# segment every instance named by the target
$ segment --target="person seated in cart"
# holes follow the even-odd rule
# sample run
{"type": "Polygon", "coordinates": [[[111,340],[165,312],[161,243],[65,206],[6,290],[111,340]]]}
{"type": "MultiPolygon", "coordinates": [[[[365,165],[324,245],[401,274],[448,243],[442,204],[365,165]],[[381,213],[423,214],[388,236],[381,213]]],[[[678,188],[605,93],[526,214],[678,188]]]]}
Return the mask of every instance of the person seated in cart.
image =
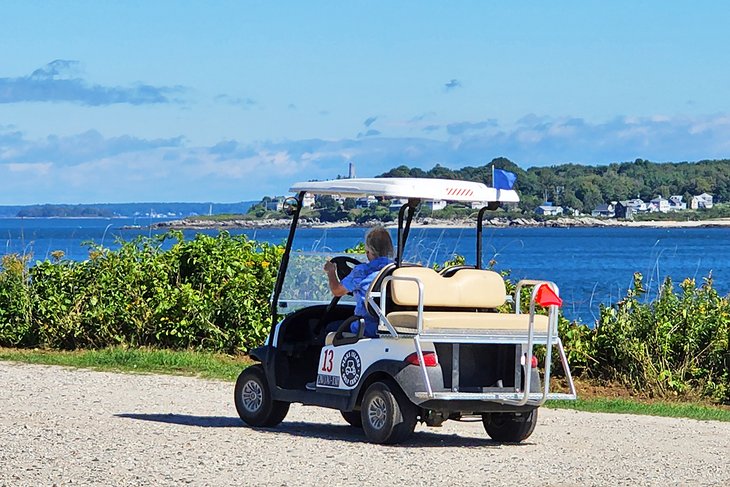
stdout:
{"type": "MultiPolygon", "coordinates": [[[[339,297],[349,293],[354,295],[356,302],[354,315],[364,318],[364,336],[371,338],[377,337],[378,319],[370,315],[366,309],[366,295],[370,285],[381,269],[393,262],[394,247],[389,232],[382,226],[372,228],[366,235],[365,248],[368,262],[357,265],[352,270],[341,282],[337,275],[337,266],[331,261],[325,262],[324,271],[327,275],[329,287],[334,296],[339,297]]],[[[354,334],[358,334],[359,321],[353,321],[350,331],[354,334]]],[[[341,322],[335,322],[327,326],[327,331],[336,331],[341,322]]]]}

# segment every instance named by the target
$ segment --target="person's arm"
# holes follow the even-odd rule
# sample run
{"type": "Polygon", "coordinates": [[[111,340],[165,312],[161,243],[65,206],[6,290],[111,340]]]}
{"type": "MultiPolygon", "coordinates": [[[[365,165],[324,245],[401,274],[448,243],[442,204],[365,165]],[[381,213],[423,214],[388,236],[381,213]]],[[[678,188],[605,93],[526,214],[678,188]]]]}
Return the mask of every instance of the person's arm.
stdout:
{"type": "Polygon", "coordinates": [[[327,275],[329,287],[331,291],[334,296],[339,297],[343,296],[348,293],[348,290],[342,285],[337,276],[336,271],[336,265],[329,261],[325,263],[324,270],[327,275]]]}

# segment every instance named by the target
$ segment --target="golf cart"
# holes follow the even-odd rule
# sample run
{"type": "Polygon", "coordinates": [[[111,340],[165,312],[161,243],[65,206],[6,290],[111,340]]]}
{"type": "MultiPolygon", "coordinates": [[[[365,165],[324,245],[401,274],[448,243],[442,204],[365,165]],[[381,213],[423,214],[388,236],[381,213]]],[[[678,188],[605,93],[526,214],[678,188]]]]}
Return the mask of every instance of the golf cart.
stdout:
{"type": "MultiPolygon", "coordinates": [[[[397,178],[375,178],[296,183],[291,189],[297,196],[288,200],[293,218],[271,301],[272,328],[264,345],[250,351],[250,356],[259,363],[242,370],[235,387],[235,404],[242,421],[252,426],[272,427],[283,421],[292,402],[338,409],[349,424],[362,428],[368,440],[377,443],[398,443],[409,437],[418,421],[435,427],[450,419],[481,418],[488,435],[497,442],[519,442],[530,436],[537,422],[537,409],[548,399],[576,399],[576,393],[557,328],[559,299],[557,286],[549,281],[521,280],[513,297],[508,297],[502,275],[482,267],[482,222],[486,211],[498,208],[501,203],[520,201],[515,191],[491,188],[480,183],[452,180],[397,178]],[[363,320],[354,315],[353,297],[332,298],[322,266],[331,254],[291,251],[305,193],[357,198],[367,196],[407,201],[399,210],[395,261],[380,271],[366,294],[368,312],[379,319],[378,338],[363,337],[363,320]],[[481,203],[476,224],[476,263],[449,267],[440,271],[403,260],[414,214],[423,200],[481,203]],[[550,392],[551,361],[556,347],[568,382],[568,393],[550,392]],[[529,313],[521,312],[521,289],[531,287],[529,313]],[[541,369],[533,352],[537,346],[545,347],[545,360],[541,369]],[[328,323],[343,321],[336,332],[325,333],[328,323]],[[512,312],[499,312],[508,301],[513,303],[512,312]],[[350,333],[352,322],[359,323],[358,333],[350,333]],[[539,304],[548,315],[536,313],[539,304]]],[[[348,253],[331,259],[337,266],[338,277],[342,279],[362,260],[348,253]]]]}

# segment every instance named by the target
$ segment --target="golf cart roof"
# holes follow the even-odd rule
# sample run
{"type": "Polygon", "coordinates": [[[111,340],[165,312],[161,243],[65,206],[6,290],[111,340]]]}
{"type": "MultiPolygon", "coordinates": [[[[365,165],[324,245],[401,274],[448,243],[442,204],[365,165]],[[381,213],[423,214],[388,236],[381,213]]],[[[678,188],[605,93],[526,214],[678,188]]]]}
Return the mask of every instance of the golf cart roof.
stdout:
{"type": "Polygon", "coordinates": [[[302,182],[294,184],[290,189],[291,192],[306,192],[323,195],[339,195],[345,197],[379,196],[391,199],[396,198],[415,198],[423,200],[439,200],[469,202],[519,202],[519,197],[515,190],[491,188],[481,183],[459,180],[422,178],[354,178],[323,181],[302,182]]]}

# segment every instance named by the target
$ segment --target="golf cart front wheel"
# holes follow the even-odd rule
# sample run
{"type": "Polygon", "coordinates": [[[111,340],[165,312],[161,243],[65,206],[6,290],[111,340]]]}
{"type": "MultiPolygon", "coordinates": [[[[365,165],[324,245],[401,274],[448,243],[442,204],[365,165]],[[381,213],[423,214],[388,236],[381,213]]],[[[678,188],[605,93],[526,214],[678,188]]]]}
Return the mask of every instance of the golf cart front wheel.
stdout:
{"type": "Polygon", "coordinates": [[[417,419],[417,408],[402,392],[394,382],[376,382],[369,386],[365,392],[361,406],[361,419],[363,429],[368,440],[375,443],[388,444],[400,443],[405,440],[413,433],[417,419]]]}
{"type": "Polygon", "coordinates": [[[236,409],[241,419],[250,426],[265,427],[277,426],[284,419],[289,409],[289,402],[276,401],[272,399],[265,374],[261,365],[253,365],[241,372],[236,383],[234,397],[236,409]]]}

